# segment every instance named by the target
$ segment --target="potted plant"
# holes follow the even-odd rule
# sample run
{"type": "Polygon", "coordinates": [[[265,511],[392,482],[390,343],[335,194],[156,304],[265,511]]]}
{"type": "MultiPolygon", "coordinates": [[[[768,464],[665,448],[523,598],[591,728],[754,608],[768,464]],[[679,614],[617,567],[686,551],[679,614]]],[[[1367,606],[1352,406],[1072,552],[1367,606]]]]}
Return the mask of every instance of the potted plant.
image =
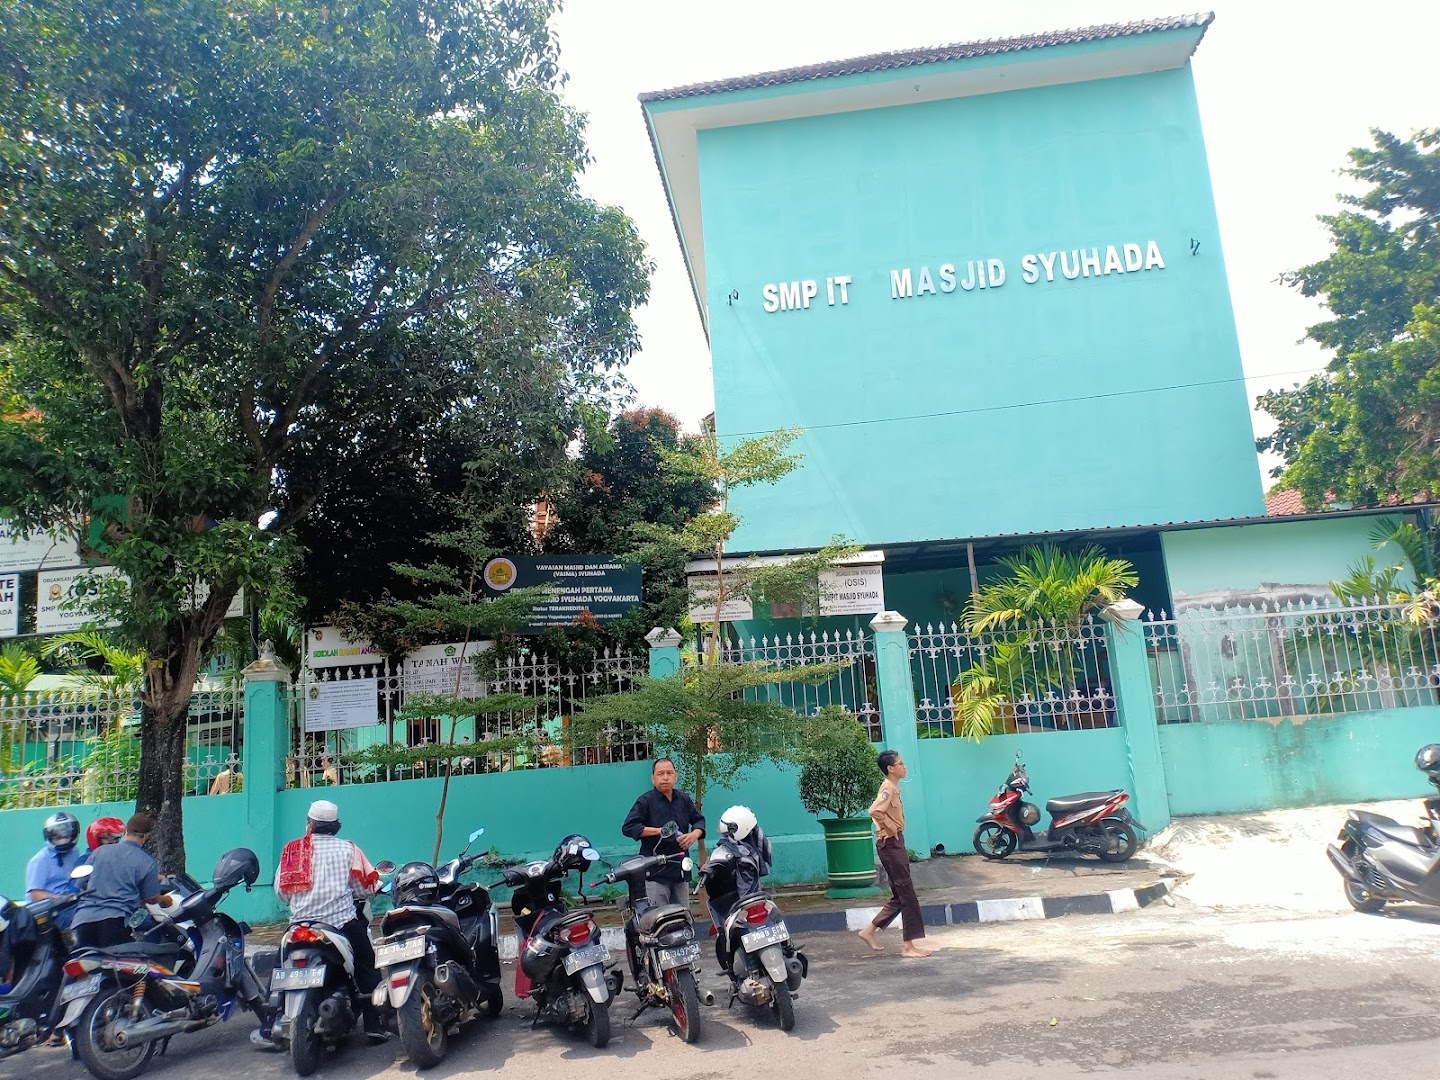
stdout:
{"type": "Polygon", "coordinates": [[[875,856],[871,821],[865,812],[873,798],[880,779],[876,764],[876,752],[863,725],[840,706],[825,706],[817,716],[802,756],[798,793],[807,812],[817,815],[825,833],[829,894],[833,896],[867,892],[875,885],[875,856]]]}

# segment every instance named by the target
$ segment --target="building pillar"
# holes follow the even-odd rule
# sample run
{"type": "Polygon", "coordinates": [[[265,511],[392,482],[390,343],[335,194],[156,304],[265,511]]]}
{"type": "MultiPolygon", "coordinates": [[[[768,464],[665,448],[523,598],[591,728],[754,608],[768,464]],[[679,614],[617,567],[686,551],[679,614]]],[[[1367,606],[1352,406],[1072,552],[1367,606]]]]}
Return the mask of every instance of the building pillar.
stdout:
{"type": "Polygon", "coordinates": [[[1133,799],[1130,812],[1153,834],[1166,827],[1171,821],[1168,793],[1158,731],[1155,690],[1147,652],[1143,622],[1116,617],[1107,619],[1105,630],[1113,697],[1125,742],[1126,759],[1133,799]]]}
{"type": "Polygon", "coordinates": [[[243,751],[242,755],[243,843],[257,854],[260,868],[254,902],[245,904],[247,908],[265,909],[271,906],[274,873],[284,839],[280,837],[277,794],[286,787],[286,758],[289,748],[290,671],[274,658],[270,643],[266,641],[260,657],[244,669],[245,698],[243,751]]]}
{"type": "MultiPolygon", "coordinates": [[[[922,761],[920,755],[913,679],[905,630],[907,619],[896,611],[884,611],[869,622],[874,634],[876,675],[885,748],[898,751],[907,766],[908,775],[902,790],[905,813],[907,846],[928,859],[931,849],[922,761]]],[[[881,778],[877,769],[876,780],[877,789],[881,778]]]]}
{"type": "Polygon", "coordinates": [[[682,661],[680,647],[682,637],[677,630],[655,627],[645,636],[650,645],[649,658],[649,675],[655,678],[665,678],[677,674],[680,670],[682,661]]]}

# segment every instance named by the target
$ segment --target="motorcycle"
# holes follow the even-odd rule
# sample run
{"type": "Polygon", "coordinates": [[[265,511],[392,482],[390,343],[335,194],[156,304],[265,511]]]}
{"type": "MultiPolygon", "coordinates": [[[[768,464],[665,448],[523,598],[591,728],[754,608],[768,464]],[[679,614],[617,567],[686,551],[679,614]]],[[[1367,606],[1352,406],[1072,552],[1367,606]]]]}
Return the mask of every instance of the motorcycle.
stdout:
{"type": "Polygon", "coordinates": [[[493,1018],[503,1009],[498,946],[498,918],[487,889],[477,883],[462,883],[459,878],[485,855],[468,855],[469,847],[485,833],[483,828],[473,832],[461,853],[437,871],[426,863],[407,863],[386,886],[396,905],[381,917],[381,939],[376,946],[376,964],[380,979],[372,1000],[376,1008],[388,1005],[394,1011],[400,1041],[409,1060],[419,1068],[430,1068],[444,1059],[449,1036],[462,1023],[478,1016],[482,1006],[493,1018]]]}
{"type": "Polygon", "coordinates": [[[975,851],[989,860],[1003,859],[1017,851],[1028,852],[1074,851],[1098,856],[1103,861],[1117,863],[1128,861],[1139,848],[1140,835],[1147,831],[1124,807],[1131,797],[1124,789],[1076,794],[1050,799],[1045,806],[1051,818],[1049,828],[1038,833],[1031,828],[1040,821],[1040,809],[1020,797],[1030,792],[1029,778],[1018,752],[1014,768],[996,796],[990,800],[988,813],[977,819],[978,825],[971,840],[975,851]]]}
{"type": "Polygon", "coordinates": [[[793,943],[778,906],[763,890],[759,880],[769,872],[770,856],[768,842],[757,825],[744,840],[722,833],[700,873],[699,884],[707,891],[716,927],[716,955],[721,970],[732,986],[728,1009],[738,1000],[753,1007],[771,1009],[782,1031],[791,1031],[795,1025],[794,1000],[808,971],[808,957],[793,943]]]}
{"type": "MultiPolygon", "coordinates": [[[[629,894],[624,906],[627,959],[641,1005],[635,1014],[637,1018],[648,1007],[663,1007],[669,1011],[676,1031],[687,1044],[698,1041],[702,1032],[699,1004],[713,1005],[713,995],[697,988],[694,966],[700,955],[689,908],[679,904],[655,905],[646,897],[646,883],[651,872],[677,860],[676,855],[635,856],[625,859],[591,887],[624,881],[629,894]]],[[[678,830],[672,822],[662,830],[662,838],[673,837],[678,830]]],[[[692,864],[689,856],[678,857],[687,874],[692,864]]]]}
{"type": "MultiPolygon", "coordinates": [[[[1418,828],[1404,825],[1384,815],[1351,809],[1337,837],[1339,844],[1327,845],[1327,856],[1343,879],[1346,899],[1358,912],[1376,913],[1393,901],[1407,901],[1440,906],[1440,798],[1440,794],[1424,800],[1425,817],[1418,828]]],[[[1440,789],[1440,743],[1423,745],[1415,757],[1415,767],[1426,775],[1432,785],[1440,789]]]]}
{"type": "MultiPolygon", "coordinates": [[[[158,1049],[163,1052],[172,1036],[201,1030],[231,1017],[242,1004],[266,1023],[269,1017],[264,990],[246,958],[243,946],[249,927],[218,910],[218,905],[237,884],[251,889],[260,872],[256,855],[240,847],[221,856],[215,867],[211,888],[181,878],[168,903],[136,911],[127,922],[134,931],[153,918],[152,940],[139,940],[103,949],[79,949],[63,964],[67,981],[59,994],[66,1007],[59,1026],[67,1031],[82,1063],[97,1080],[132,1080],[146,1069],[158,1049]]],[[[77,876],[92,868],[77,867],[77,876]]]]}
{"type": "Polygon", "coordinates": [[[46,1040],[58,1029],[62,1006],[63,966],[69,954],[57,915],[77,902],[78,893],[21,904],[0,895],[0,934],[4,938],[0,953],[0,980],[13,965],[15,981],[0,993],[0,1059],[12,1056],[46,1040]]]}
{"type": "Polygon", "coordinates": [[[561,884],[571,870],[582,874],[601,857],[585,837],[571,834],[560,842],[550,859],[504,870],[503,882],[514,889],[511,906],[521,936],[515,983],[518,998],[534,998],[537,1006],[533,1027],[543,1019],[570,1027],[583,1027],[588,1040],[596,1049],[606,1047],[611,1036],[609,1005],[622,986],[619,973],[605,971],[611,954],[601,939],[600,927],[587,911],[570,911],[563,898],[561,884]]]}

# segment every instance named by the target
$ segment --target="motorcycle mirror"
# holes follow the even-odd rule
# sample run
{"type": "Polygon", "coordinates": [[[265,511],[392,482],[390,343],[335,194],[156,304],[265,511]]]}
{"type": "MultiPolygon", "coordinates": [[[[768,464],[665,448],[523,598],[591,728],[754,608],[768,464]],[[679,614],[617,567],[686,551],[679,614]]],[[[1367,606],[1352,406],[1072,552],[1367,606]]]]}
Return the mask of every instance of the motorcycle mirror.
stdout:
{"type": "Polygon", "coordinates": [[[94,871],[94,866],[90,864],[83,864],[74,868],[69,875],[70,879],[78,881],[82,881],[90,876],[94,871]]]}
{"type": "Polygon", "coordinates": [[[581,850],[581,857],[590,863],[594,863],[600,861],[600,852],[592,847],[588,847],[581,850]]]}
{"type": "Polygon", "coordinates": [[[665,824],[661,829],[660,835],[662,839],[668,839],[678,835],[679,829],[676,822],[670,821],[665,824]]]}
{"type": "Polygon", "coordinates": [[[375,865],[376,871],[382,874],[387,874],[392,873],[396,870],[396,865],[393,861],[387,860],[383,860],[375,865]]]}
{"type": "Polygon", "coordinates": [[[148,913],[142,908],[135,911],[130,914],[125,921],[125,925],[132,930],[140,928],[145,922],[148,917],[148,913]]]}

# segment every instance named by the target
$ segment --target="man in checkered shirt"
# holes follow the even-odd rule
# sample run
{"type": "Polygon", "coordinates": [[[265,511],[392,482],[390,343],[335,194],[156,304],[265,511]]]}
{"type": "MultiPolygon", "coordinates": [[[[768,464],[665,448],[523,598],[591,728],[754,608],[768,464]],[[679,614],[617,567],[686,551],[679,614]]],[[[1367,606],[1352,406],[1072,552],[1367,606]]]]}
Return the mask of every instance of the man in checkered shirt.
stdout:
{"type": "Polygon", "coordinates": [[[291,923],[317,921],[340,930],[353,949],[355,982],[363,1001],[365,1035],[375,1041],[387,1037],[370,997],[379,981],[367,922],[359,905],[374,895],[380,879],[362,851],[353,842],[339,838],[338,806],[327,800],[318,800],[308,808],[306,836],[285,846],[275,879],[277,895],[291,908],[291,923]]]}

